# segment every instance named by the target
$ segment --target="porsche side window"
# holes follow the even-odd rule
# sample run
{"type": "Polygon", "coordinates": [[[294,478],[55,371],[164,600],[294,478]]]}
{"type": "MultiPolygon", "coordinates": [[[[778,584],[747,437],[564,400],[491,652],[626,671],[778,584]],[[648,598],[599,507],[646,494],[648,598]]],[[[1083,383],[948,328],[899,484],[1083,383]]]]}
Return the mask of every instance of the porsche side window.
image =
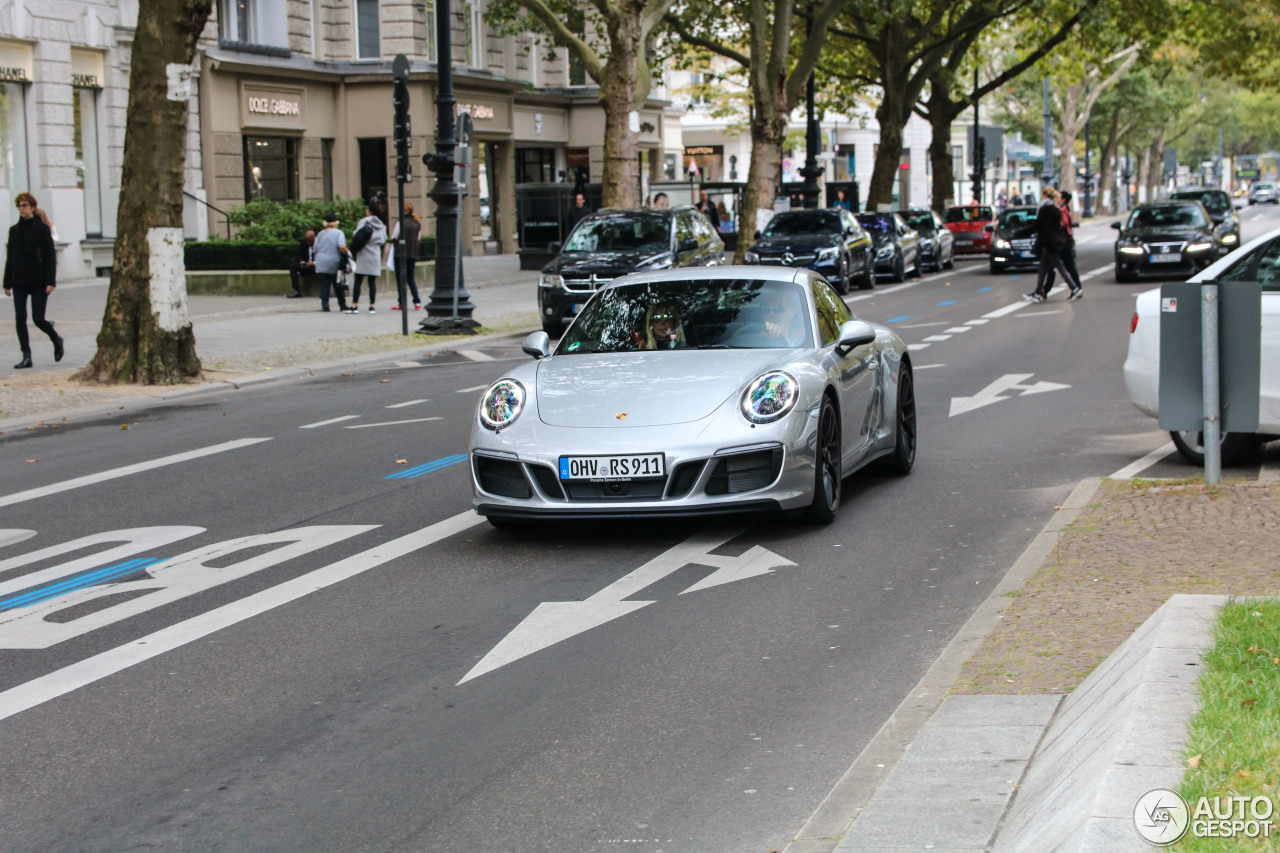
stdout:
{"type": "Polygon", "coordinates": [[[677,217],[676,237],[678,245],[688,238],[698,238],[692,221],[692,217],[689,211],[679,211],[677,217]]]}
{"type": "Polygon", "coordinates": [[[852,318],[852,313],[826,281],[812,280],[812,289],[817,312],[819,331],[822,337],[822,346],[827,346],[836,342],[840,329],[844,322],[852,318]]]}
{"type": "Polygon", "coordinates": [[[1267,243],[1250,252],[1227,269],[1218,279],[1222,281],[1259,281],[1266,290],[1280,289],[1280,237],[1267,243]]]}

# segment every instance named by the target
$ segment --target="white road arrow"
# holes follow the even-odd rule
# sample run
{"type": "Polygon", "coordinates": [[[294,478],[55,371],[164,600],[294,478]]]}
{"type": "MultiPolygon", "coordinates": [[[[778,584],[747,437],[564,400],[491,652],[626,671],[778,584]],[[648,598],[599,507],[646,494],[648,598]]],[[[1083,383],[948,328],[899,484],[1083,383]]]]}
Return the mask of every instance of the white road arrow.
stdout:
{"type": "Polygon", "coordinates": [[[625,599],[691,563],[716,568],[715,572],[687,589],[682,594],[769,573],[775,568],[796,564],[759,546],[754,546],[740,556],[732,557],[708,553],[745,532],[746,528],[703,531],[663,553],[581,602],[543,602],[460,680],[459,685],[533,653],[654,603],[625,599]]]}
{"type": "Polygon", "coordinates": [[[1023,396],[1070,388],[1070,385],[1041,381],[1033,385],[1020,384],[1031,378],[1034,374],[1008,374],[993,382],[972,397],[952,397],[949,416],[953,417],[1010,398],[1002,394],[1007,391],[1021,391],[1023,396]]]}

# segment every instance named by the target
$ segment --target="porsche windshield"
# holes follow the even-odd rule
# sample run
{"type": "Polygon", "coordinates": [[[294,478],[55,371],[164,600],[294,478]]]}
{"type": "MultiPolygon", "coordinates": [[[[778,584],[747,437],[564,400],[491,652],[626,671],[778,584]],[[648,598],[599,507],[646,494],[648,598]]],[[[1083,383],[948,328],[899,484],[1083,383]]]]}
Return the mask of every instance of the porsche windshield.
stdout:
{"type": "Polygon", "coordinates": [[[590,301],[559,343],[555,355],[701,349],[791,348],[812,346],[811,322],[803,288],[792,282],[729,279],[660,281],[618,286],[602,290],[590,301]]]}
{"type": "Polygon", "coordinates": [[[643,252],[658,253],[670,250],[670,218],[669,214],[639,212],[614,215],[597,215],[584,220],[574,230],[563,248],[564,252],[643,252]]]}

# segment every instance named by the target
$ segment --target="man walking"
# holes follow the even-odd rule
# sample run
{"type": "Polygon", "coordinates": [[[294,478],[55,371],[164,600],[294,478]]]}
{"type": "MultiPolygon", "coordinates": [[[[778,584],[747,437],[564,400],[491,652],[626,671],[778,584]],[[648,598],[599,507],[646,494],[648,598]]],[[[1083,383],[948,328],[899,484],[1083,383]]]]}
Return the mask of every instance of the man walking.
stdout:
{"type": "Polygon", "coordinates": [[[1037,286],[1033,292],[1024,295],[1024,299],[1038,303],[1046,301],[1051,281],[1051,276],[1055,270],[1071,290],[1069,302],[1082,297],[1082,289],[1078,282],[1072,278],[1064,266],[1061,254],[1066,245],[1066,234],[1063,227],[1062,216],[1059,206],[1060,197],[1055,188],[1047,186],[1042,191],[1042,200],[1037,213],[1036,228],[1040,257],[1038,269],[1037,286]]]}
{"type": "Polygon", "coordinates": [[[592,212],[586,204],[585,195],[581,192],[576,192],[574,206],[571,210],[569,216],[569,227],[571,231],[578,223],[592,212]]]}

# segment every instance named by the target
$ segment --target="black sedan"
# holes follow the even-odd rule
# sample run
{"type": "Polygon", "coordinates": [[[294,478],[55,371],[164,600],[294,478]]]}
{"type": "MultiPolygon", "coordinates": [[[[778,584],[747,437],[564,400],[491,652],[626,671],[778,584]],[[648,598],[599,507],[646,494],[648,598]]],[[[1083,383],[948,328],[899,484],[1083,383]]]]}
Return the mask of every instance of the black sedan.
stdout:
{"type": "Polygon", "coordinates": [[[1038,264],[1038,252],[1036,230],[1037,207],[1033,206],[1006,207],[993,226],[992,245],[990,256],[990,273],[995,274],[1009,270],[1024,268],[1035,268],[1038,264]]]}
{"type": "Polygon", "coordinates": [[[1171,201],[1140,205],[1131,212],[1124,223],[1112,223],[1112,227],[1120,231],[1115,247],[1115,277],[1117,282],[1133,281],[1141,276],[1179,277],[1193,275],[1217,258],[1218,245],[1214,235],[1214,224],[1205,208],[1197,201],[1171,201]]]}
{"type": "Polygon", "coordinates": [[[554,243],[550,247],[558,255],[543,268],[538,287],[538,306],[543,328],[550,336],[559,337],[564,328],[599,289],[614,279],[627,273],[680,267],[715,266],[724,262],[723,242],[707,218],[690,205],[668,209],[604,209],[581,219],[562,247],[554,243]]]}
{"type": "Polygon", "coordinates": [[[950,269],[954,267],[954,236],[937,213],[928,209],[903,209],[896,211],[911,229],[916,231],[920,238],[920,262],[922,267],[926,265],[935,270],[950,269]]]}
{"type": "Polygon", "coordinates": [[[1196,188],[1176,191],[1170,197],[1175,200],[1199,201],[1205,208],[1213,221],[1220,254],[1226,254],[1240,245],[1240,222],[1231,197],[1226,191],[1219,189],[1196,188]]]}
{"type": "Polygon", "coordinates": [[[907,269],[919,274],[919,235],[895,212],[880,213],[861,213],[857,215],[858,222],[871,236],[874,246],[876,275],[888,275],[894,283],[904,281],[907,269]]]}
{"type": "Polygon", "coordinates": [[[842,209],[820,210],[785,210],[774,215],[743,257],[746,264],[774,265],[810,269],[821,275],[841,294],[847,293],[851,282],[864,289],[874,286],[872,240],[850,212],[842,209]]]}

